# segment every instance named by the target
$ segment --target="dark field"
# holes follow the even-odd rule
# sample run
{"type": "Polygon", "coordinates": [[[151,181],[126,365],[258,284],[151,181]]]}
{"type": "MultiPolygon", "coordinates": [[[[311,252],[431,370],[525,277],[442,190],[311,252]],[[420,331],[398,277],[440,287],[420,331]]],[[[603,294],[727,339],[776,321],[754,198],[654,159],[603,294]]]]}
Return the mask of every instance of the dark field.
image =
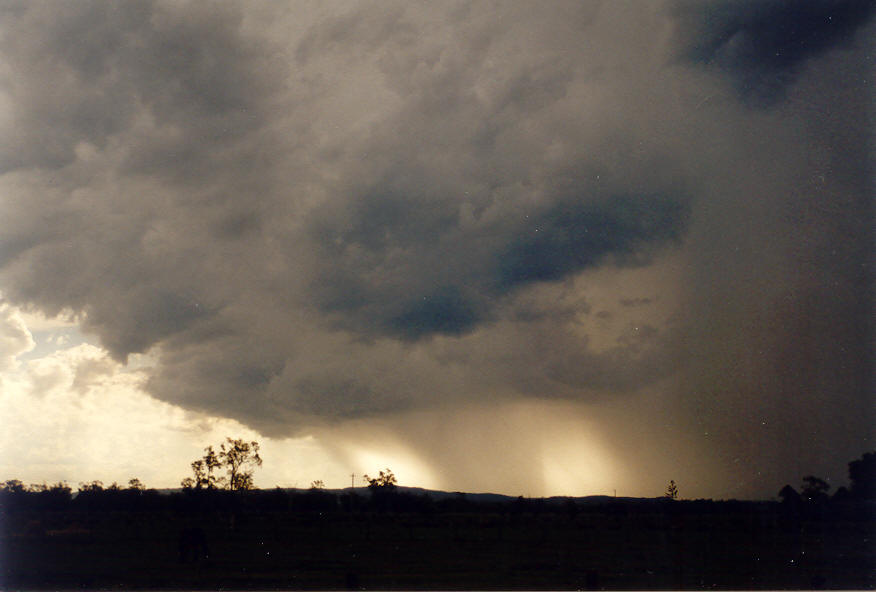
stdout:
{"type": "Polygon", "coordinates": [[[325,494],[311,498],[269,494],[242,501],[229,497],[220,503],[194,502],[181,496],[133,509],[82,507],[52,508],[4,508],[2,531],[2,583],[4,588],[75,588],[426,589],[705,589],[748,589],[873,588],[876,584],[873,511],[868,502],[791,509],[772,502],[621,500],[588,504],[571,501],[550,503],[540,500],[482,504],[451,500],[441,503],[419,497],[406,504],[390,498],[377,506],[372,499],[325,494]]]}

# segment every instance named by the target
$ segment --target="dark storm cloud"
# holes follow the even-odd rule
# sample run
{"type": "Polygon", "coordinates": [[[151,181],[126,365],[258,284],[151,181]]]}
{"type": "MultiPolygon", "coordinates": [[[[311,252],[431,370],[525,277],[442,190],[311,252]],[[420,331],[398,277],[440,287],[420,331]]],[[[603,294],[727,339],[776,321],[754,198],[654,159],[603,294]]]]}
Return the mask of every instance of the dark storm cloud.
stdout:
{"type": "Polygon", "coordinates": [[[59,167],[73,162],[75,146],[85,140],[103,148],[109,136],[129,126],[141,107],[147,107],[159,124],[178,126],[178,133],[189,141],[158,147],[139,146],[140,150],[130,154],[126,164],[133,171],[205,173],[196,167],[204,142],[216,142],[241,133],[258,115],[254,97],[269,85],[259,74],[258,59],[235,33],[240,17],[230,5],[209,10],[181,6],[169,11],[155,10],[152,2],[141,1],[109,6],[101,2],[85,2],[62,6],[49,3],[33,3],[26,11],[19,6],[7,7],[7,13],[17,26],[6,28],[2,43],[4,56],[11,69],[18,74],[11,95],[14,122],[0,159],[5,170],[29,166],[59,167]]]}
{"type": "Polygon", "coordinates": [[[19,26],[5,28],[2,45],[5,60],[13,71],[19,73],[11,90],[12,123],[4,131],[10,141],[4,142],[0,157],[2,170],[31,166],[60,167],[74,160],[73,149],[77,143],[86,140],[102,145],[108,135],[125,125],[134,111],[123,83],[111,89],[100,90],[99,81],[108,77],[123,77],[125,72],[114,71],[115,60],[125,34],[142,26],[148,19],[147,5],[131,3],[109,11],[103,4],[91,2],[72,6],[4,4],[4,20],[19,26]],[[39,30],[41,35],[32,35],[33,29],[39,30]]]}
{"type": "MultiPolygon", "coordinates": [[[[867,41],[875,37],[869,7],[851,2],[662,4],[586,3],[315,4],[53,3],[6,4],[0,26],[0,287],[7,300],[52,314],[67,310],[118,360],[147,351],[152,357],[147,390],[159,399],[245,422],[267,434],[284,437],[318,423],[429,409],[560,398],[601,409],[661,409],[699,452],[748,471],[739,491],[767,490],[751,478],[759,470],[777,480],[795,454],[811,461],[812,471],[857,455],[872,413],[868,373],[872,324],[867,133],[867,41]],[[741,86],[742,100],[725,90],[727,74],[741,86]],[[770,109],[749,109],[756,97],[769,99],[770,109]]],[[[655,450],[673,438],[653,427],[655,450]]],[[[647,413],[632,424],[650,425],[647,413]]]]}
{"type": "Polygon", "coordinates": [[[681,32],[682,52],[688,59],[722,69],[733,78],[740,93],[747,98],[770,103],[780,99],[786,89],[807,61],[835,47],[841,47],[853,41],[853,35],[876,13],[876,4],[868,0],[815,0],[811,1],[757,0],[719,0],[711,2],[680,2],[677,8],[681,32]]]}
{"type": "Polygon", "coordinates": [[[386,334],[413,340],[435,334],[460,335],[474,330],[481,322],[489,322],[500,299],[531,283],[557,281],[584,270],[610,261],[616,265],[646,265],[661,246],[682,238],[689,214],[688,199],[658,195],[587,196],[559,199],[549,194],[548,205],[528,208],[532,213],[515,216],[517,220],[502,219],[488,226],[467,230],[459,227],[458,205],[445,196],[423,196],[421,192],[406,193],[386,187],[383,192],[374,190],[354,200],[351,211],[339,217],[336,212],[320,213],[321,223],[315,224],[317,238],[327,251],[333,270],[317,278],[316,292],[325,311],[343,314],[338,325],[367,334],[386,334]],[[388,276],[373,273],[385,269],[388,276]]]}
{"type": "Polygon", "coordinates": [[[246,143],[263,123],[260,98],[275,84],[263,71],[270,52],[250,45],[240,32],[241,14],[232,6],[203,7],[132,2],[119,5],[89,2],[75,5],[36,3],[10,7],[2,41],[4,60],[16,83],[8,87],[9,112],[6,139],[0,147],[0,167],[14,174],[20,183],[39,183],[45,192],[37,197],[11,196],[5,203],[18,223],[10,226],[0,246],[0,258],[11,263],[9,271],[17,278],[5,289],[22,300],[39,303],[53,313],[66,307],[85,314],[85,328],[98,334],[116,358],[143,351],[172,334],[184,332],[200,319],[211,316],[220,305],[203,297],[203,277],[195,279],[187,268],[205,263],[200,240],[207,240],[201,220],[218,219],[213,224],[219,234],[239,233],[257,223],[258,182],[240,181],[240,167],[250,165],[256,175],[260,166],[250,161],[258,152],[246,143]],[[250,202],[242,212],[236,203],[242,198],[250,202]],[[199,185],[180,194],[182,187],[195,182],[199,185]],[[30,200],[30,208],[15,200],[30,200]]]}
{"type": "MultiPolygon", "coordinates": [[[[526,235],[513,241],[498,257],[499,285],[504,288],[532,282],[558,280],[580,270],[597,265],[610,256],[621,262],[636,263],[645,245],[681,239],[687,217],[687,206],[678,200],[660,196],[619,196],[610,198],[602,203],[562,203],[554,205],[549,211],[533,219],[526,235]]],[[[648,262],[646,258],[637,262],[644,265],[648,262]]]]}
{"type": "Polygon", "coordinates": [[[389,320],[389,327],[392,332],[408,338],[415,338],[436,333],[451,335],[457,335],[470,331],[475,327],[479,316],[473,303],[462,294],[456,287],[451,287],[440,288],[431,294],[423,297],[422,302],[417,301],[412,303],[398,316],[389,320]]]}

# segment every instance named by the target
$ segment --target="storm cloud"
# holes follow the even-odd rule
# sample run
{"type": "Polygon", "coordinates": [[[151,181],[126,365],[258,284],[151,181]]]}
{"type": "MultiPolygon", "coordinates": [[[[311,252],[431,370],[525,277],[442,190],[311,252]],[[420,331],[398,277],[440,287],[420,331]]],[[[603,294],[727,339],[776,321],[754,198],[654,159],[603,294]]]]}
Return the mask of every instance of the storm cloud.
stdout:
{"type": "MultiPolygon", "coordinates": [[[[872,3],[849,2],[563,3],[200,4],[155,2],[5,3],[0,26],[0,291],[13,304],[72,317],[119,362],[144,352],[153,358],[146,389],[159,400],[240,421],[267,435],[282,437],[362,419],[399,417],[395,431],[415,441],[404,414],[490,409],[526,401],[562,400],[600,414],[620,433],[649,424],[638,410],[658,408],[692,449],[717,460],[701,478],[720,473],[746,495],[786,478],[792,457],[817,472],[851,459],[872,443],[872,177],[868,55],[872,55],[872,3]]],[[[459,451],[444,455],[416,444],[434,464],[457,462],[459,451]]],[[[676,450],[672,436],[653,426],[654,447],[676,450]]]]}
{"type": "Polygon", "coordinates": [[[753,1],[679,2],[676,14],[682,23],[682,53],[690,60],[721,69],[732,77],[741,95],[746,98],[769,102],[780,99],[806,62],[837,46],[850,42],[855,32],[871,18],[875,9],[873,3],[865,0],[833,0],[813,2],[784,2],[780,0],[754,2],[753,1]]]}

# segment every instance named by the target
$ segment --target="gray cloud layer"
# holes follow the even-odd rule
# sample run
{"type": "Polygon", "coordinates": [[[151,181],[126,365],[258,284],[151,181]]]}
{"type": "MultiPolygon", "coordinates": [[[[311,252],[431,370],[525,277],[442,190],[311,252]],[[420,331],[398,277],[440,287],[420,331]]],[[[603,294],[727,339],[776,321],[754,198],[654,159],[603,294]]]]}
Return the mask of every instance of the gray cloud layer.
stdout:
{"type": "Polygon", "coordinates": [[[815,470],[857,456],[872,435],[871,184],[866,56],[873,39],[872,3],[818,2],[799,7],[742,1],[688,4],[556,3],[547,8],[526,3],[211,5],[150,2],[5,5],[0,23],[0,218],[0,288],[9,300],[53,313],[71,309],[117,360],[147,350],[159,357],[148,387],[157,398],[242,420],[268,434],[285,435],[324,421],[527,397],[560,397],[586,402],[635,399],[637,392],[670,390],[667,402],[682,428],[728,463],[742,457],[754,471],[779,472],[791,457],[804,457],[815,470]],[[588,298],[599,274],[643,274],[639,290],[613,292],[611,306],[595,311],[588,298]],[[669,262],[677,272],[655,279],[649,271],[669,262]]]}

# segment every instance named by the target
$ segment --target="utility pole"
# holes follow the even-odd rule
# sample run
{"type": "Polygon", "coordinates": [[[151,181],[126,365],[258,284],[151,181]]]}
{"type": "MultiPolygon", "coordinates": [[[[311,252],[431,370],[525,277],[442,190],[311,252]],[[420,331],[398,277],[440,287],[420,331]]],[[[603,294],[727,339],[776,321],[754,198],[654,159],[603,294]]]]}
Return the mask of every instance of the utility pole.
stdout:
{"type": "Polygon", "coordinates": [[[355,486],[354,485],[355,473],[352,473],[351,476],[351,490],[354,490],[355,486]]]}

